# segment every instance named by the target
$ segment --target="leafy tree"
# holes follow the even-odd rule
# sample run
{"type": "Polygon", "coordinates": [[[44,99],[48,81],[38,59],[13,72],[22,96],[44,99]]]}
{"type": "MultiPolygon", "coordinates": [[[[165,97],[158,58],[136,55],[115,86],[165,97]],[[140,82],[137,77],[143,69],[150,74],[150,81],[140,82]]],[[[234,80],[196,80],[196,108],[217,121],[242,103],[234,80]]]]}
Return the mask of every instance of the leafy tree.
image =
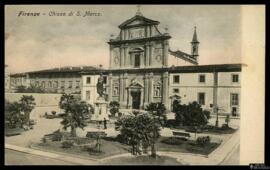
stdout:
{"type": "Polygon", "coordinates": [[[36,104],[35,101],[34,97],[31,95],[29,96],[23,95],[20,100],[19,103],[20,101],[21,108],[20,106],[21,112],[25,113],[24,114],[24,118],[25,116],[24,121],[26,122],[23,122],[27,125],[29,125],[30,115],[31,111],[34,109],[36,104]]]}
{"type": "Polygon", "coordinates": [[[23,126],[24,118],[23,114],[21,114],[21,104],[17,102],[8,103],[10,102],[6,103],[5,108],[5,118],[8,122],[9,127],[14,128],[15,128],[19,125],[21,127],[23,126]]]}
{"type": "Polygon", "coordinates": [[[71,127],[71,135],[75,137],[76,136],[76,128],[80,128],[82,129],[86,126],[87,126],[86,120],[86,116],[89,115],[90,111],[90,105],[85,102],[74,98],[74,96],[69,94],[63,94],[60,99],[59,105],[61,109],[63,109],[66,114],[61,122],[61,124],[65,127],[62,127],[66,130],[69,127],[71,127]]]}
{"type": "Polygon", "coordinates": [[[151,103],[147,106],[146,106],[145,110],[149,112],[150,114],[154,116],[155,120],[156,118],[160,124],[160,125],[164,126],[167,120],[166,112],[166,108],[164,104],[160,102],[156,103],[151,103]]]}
{"type": "Polygon", "coordinates": [[[160,135],[160,124],[155,121],[153,116],[151,114],[147,113],[137,113],[137,112],[132,115],[127,115],[120,118],[119,118],[115,124],[115,129],[119,131],[120,131],[121,136],[126,142],[132,146],[132,154],[137,154],[138,150],[139,150],[138,147],[143,143],[144,147],[151,146],[151,155],[156,158],[156,149],[155,144],[160,135]]]}
{"type": "Polygon", "coordinates": [[[210,112],[202,109],[200,104],[199,104],[196,102],[192,102],[187,105],[183,105],[179,104],[176,106],[176,114],[175,118],[177,123],[180,123],[186,126],[192,126],[194,127],[203,126],[207,124],[210,117],[210,112]]]}
{"type": "Polygon", "coordinates": [[[115,101],[111,101],[109,104],[110,110],[110,112],[114,117],[116,113],[119,113],[119,109],[120,105],[119,102],[115,101]]]}

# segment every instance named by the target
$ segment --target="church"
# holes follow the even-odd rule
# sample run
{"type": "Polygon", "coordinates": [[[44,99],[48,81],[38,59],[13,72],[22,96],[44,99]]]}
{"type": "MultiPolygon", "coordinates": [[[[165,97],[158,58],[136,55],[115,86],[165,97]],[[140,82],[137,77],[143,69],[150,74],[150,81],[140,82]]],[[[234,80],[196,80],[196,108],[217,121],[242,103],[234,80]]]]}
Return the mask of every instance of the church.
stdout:
{"type": "Polygon", "coordinates": [[[241,87],[240,80],[241,64],[202,65],[198,64],[199,54],[199,43],[195,26],[191,41],[191,54],[178,50],[175,51],[170,48],[169,42],[172,37],[166,32],[161,32],[158,27],[160,22],[147,18],[138,10],[135,16],[125,21],[118,26],[119,30],[119,35],[111,38],[108,42],[110,53],[110,64],[109,68],[98,72],[88,71],[81,72],[82,78],[82,99],[92,104],[96,101],[97,95],[95,85],[101,72],[105,80],[105,85],[108,102],[113,101],[119,101],[121,109],[144,109],[150,102],[162,102],[168,110],[172,110],[172,104],[174,100],[181,100],[182,104],[196,101],[201,104],[203,108],[212,111],[216,108],[225,114],[239,115],[240,111],[240,95],[241,87]]]}
{"type": "Polygon", "coordinates": [[[64,93],[79,94],[83,100],[91,104],[95,103],[98,97],[96,85],[101,73],[104,79],[105,94],[107,102],[115,101],[119,102],[121,109],[144,109],[149,103],[156,102],[162,102],[166,107],[168,111],[173,110],[173,101],[180,100],[182,104],[186,104],[196,101],[205,109],[211,111],[211,113],[228,114],[239,117],[241,109],[241,72],[242,64],[223,64],[199,65],[199,45],[204,42],[199,42],[199,35],[195,26],[193,35],[190,35],[191,42],[190,47],[190,53],[171,49],[169,44],[171,37],[166,29],[164,33],[159,30],[159,26],[160,22],[147,18],[138,10],[135,16],[123,22],[118,26],[119,32],[118,36],[110,38],[108,42],[108,50],[110,51],[109,62],[109,68],[96,67],[90,66],[57,68],[10,75],[11,90],[21,85],[42,87],[48,93],[64,93]]]}

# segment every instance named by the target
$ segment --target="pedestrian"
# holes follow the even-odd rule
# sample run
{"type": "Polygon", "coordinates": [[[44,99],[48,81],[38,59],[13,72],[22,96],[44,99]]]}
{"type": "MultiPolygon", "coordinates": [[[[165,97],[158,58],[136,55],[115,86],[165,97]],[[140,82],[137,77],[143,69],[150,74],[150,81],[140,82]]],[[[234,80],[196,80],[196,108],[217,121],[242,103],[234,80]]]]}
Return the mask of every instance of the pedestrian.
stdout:
{"type": "Polygon", "coordinates": [[[104,129],[107,129],[107,121],[105,117],[104,120],[104,129]]]}

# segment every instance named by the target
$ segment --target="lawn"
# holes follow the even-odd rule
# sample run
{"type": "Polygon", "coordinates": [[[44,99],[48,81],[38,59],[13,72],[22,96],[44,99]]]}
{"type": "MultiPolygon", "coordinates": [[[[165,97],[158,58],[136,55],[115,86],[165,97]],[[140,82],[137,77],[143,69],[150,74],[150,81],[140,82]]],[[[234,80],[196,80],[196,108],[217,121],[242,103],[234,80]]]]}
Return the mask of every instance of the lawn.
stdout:
{"type": "MultiPolygon", "coordinates": [[[[63,148],[61,141],[49,141],[49,140],[45,143],[33,144],[32,147],[38,149],[48,151],[64,153],[84,157],[99,159],[115,155],[126,153],[130,153],[131,147],[125,144],[118,142],[116,138],[108,137],[101,140],[101,153],[90,152],[86,150],[83,146],[79,146],[75,145],[70,148],[63,148]]],[[[208,155],[220,145],[220,143],[215,143],[211,142],[203,146],[198,145],[195,141],[176,138],[170,137],[160,137],[156,144],[157,150],[160,151],[178,152],[189,153],[208,155]]],[[[89,143],[93,143],[93,147],[97,141],[95,139],[87,139],[89,143]]],[[[151,148],[148,148],[149,153],[151,148]]]]}
{"type": "MultiPolygon", "coordinates": [[[[107,141],[102,139],[100,140],[101,144],[101,149],[102,153],[97,154],[93,153],[89,154],[90,153],[83,148],[84,147],[77,146],[73,146],[70,148],[62,148],[62,145],[60,141],[48,141],[45,143],[43,143],[33,144],[32,147],[35,148],[42,150],[55,152],[59,152],[69,154],[85,157],[94,158],[94,159],[98,159],[106,157],[121,154],[130,152],[129,151],[129,146],[122,144],[118,142],[111,141],[107,141]]],[[[95,139],[90,139],[94,143],[95,145],[95,139]]]]}
{"type": "Polygon", "coordinates": [[[102,161],[102,165],[181,165],[181,163],[177,162],[178,161],[174,158],[169,157],[165,156],[157,156],[157,158],[156,159],[149,156],[137,156],[135,157],[121,157],[108,160],[107,160],[103,162],[102,161]]]}

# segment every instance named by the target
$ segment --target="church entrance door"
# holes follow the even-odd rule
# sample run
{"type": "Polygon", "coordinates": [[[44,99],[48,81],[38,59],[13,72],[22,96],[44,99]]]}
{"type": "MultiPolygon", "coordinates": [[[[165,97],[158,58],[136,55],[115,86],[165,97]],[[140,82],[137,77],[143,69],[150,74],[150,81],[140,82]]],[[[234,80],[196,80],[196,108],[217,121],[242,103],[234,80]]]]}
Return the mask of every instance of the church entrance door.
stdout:
{"type": "Polygon", "coordinates": [[[140,109],[140,104],[141,96],[141,92],[139,91],[133,91],[132,93],[131,91],[132,101],[132,108],[135,109],[140,109]]]}

